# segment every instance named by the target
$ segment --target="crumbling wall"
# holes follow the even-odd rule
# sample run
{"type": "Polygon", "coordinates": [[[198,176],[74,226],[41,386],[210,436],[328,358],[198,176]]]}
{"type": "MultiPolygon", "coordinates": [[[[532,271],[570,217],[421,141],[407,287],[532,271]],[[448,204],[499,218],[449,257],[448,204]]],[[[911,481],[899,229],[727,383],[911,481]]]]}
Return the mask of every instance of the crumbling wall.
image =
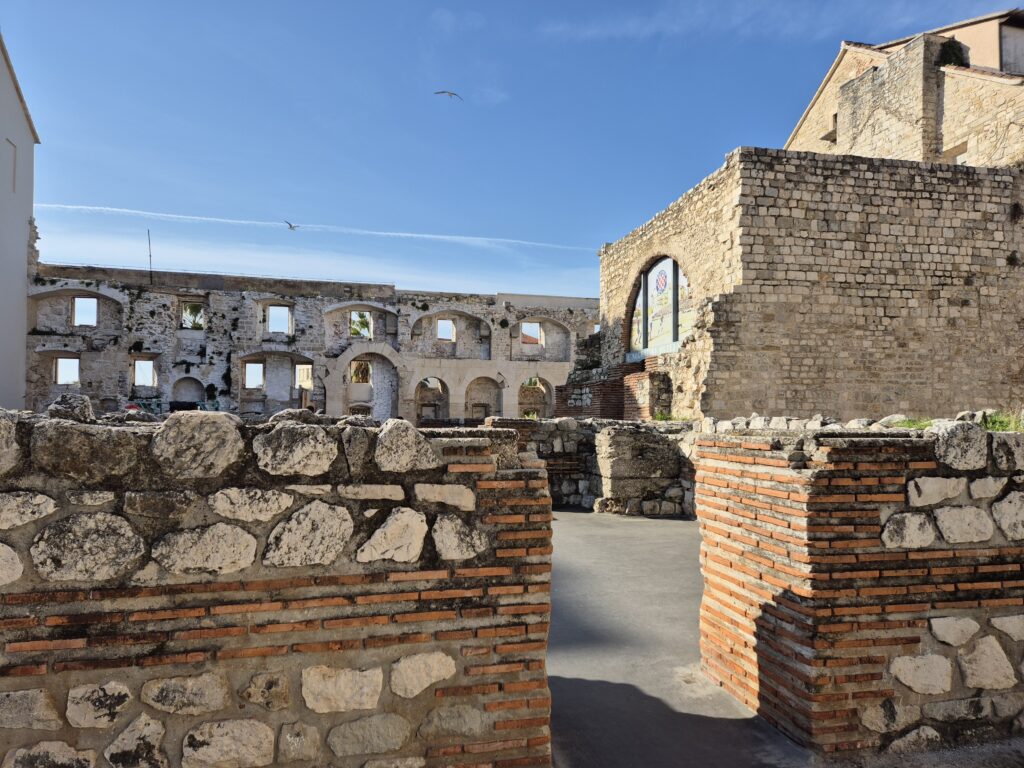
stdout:
{"type": "MultiPolygon", "coordinates": [[[[548,720],[550,703],[544,665],[549,609],[551,509],[546,477],[538,461],[519,461],[513,432],[497,430],[418,432],[406,422],[392,421],[377,429],[294,413],[271,424],[246,426],[230,414],[179,413],[159,425],[110,426],[0,412],[0,741],[11,766],[256,766],[292,764],[366,767],[486,764],[495,766],[550,765],[548,720]]],[[[82,410],[62,414],[89,419],[82,410]]]]}
{"type": "Polygon", "coordinates": [[[877,749],[899,752],[1004,737],[1017,728],[1024,703],[1024,684],[1019,671],[1024,651],[1024,582],[1020,581],[1024,512],[1024,434],[988,433],[972,422],[945,422],[929,432],[744,432],[700,437],[697,441],[697,512],[703,536],[701,558],[705,584],[701,613],[701,644],[704,669],[728,691],[801,743],[826,752],[877,749]]]}

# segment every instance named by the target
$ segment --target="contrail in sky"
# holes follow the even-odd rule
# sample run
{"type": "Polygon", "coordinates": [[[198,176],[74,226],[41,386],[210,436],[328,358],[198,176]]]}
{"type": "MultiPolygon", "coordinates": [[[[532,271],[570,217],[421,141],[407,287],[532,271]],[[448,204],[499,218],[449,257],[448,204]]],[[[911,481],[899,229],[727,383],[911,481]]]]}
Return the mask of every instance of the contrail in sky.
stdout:
{"type": "MultiPolygon", "coordinates": [[[[594,253],[594,248],[506,238],[403,232],[370,230],[326,224],[309,224],[299,222],[298,226],[303,230],[329,232],[348,235],[446,242],[460,245],[484,247],[507,246],[520,246],[594,253]]],[[[38,203],[35,207],[41,209],[128,216],[166,221],[217,224],[271,228],[285,228],[283,222],[275,221],[236,219],[176,214],[114,207],[49,203],[38,203]]]]}

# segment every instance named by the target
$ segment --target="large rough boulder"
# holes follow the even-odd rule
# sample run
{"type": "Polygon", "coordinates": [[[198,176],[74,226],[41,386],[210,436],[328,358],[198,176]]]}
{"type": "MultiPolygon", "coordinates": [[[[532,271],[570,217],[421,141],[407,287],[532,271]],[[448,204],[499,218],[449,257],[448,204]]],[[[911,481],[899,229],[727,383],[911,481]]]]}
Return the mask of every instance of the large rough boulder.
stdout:
{"type": "Polygon", "coordinates": [[[259,467],[272,476],[318,476],[328,471],[338,455],[338,444],[322,427],[286,421],[277,424],[274,429],[255,438],[253,445],[259,467]]]}
{"type": "Polygon", "coordinates": [[[445,736],[479,736],[486,732],[489,724],[487,719],[479,708],[468,705],[456,705],[442,707],[431,710],[423,721],[419,729],[419,735],[424,738],[429,739],[445,736]]]}
{"type": "Polygon", "coordinates": [[[935,528],[928,515],[919,513],[895,513],[889,517],[883,529],[881,538],[884,545],[889,548],[918,549],[930,546],[936,538],[935,528]]]}
{"type": "Polygon", "coordinates": [[[161,711],[181,715],[198,715],[218,712],[231,704],[231,690],[227,679],[221,674],[210,672],[199,675],[159,678],[147,681],[142,687],[141,699],[144,703],[161,711]]]}
{"type": "Polygon", "coordinates": [[[18,491],[10,493],[0,493],[0,530],[9,530],[51,515],[57,510],[57,504],[53,499],[46,495],[33,492],[18,491]]]}
{"type": "Polygon", "coordinates": [[[327,742],[334,754],[340,757],[355,755],[366,755],[390,752],[401,748],[412,734],[412,726],[406,719],[396,714],[377,714],[337,726],[329,732],[327,742]]]}
{"type": "Polygon", "coordinates": [[[472,529],[456,515],[451,514],[439,515],[432,528],[432,537],[439,556],[442,560],[455,561],[464,561],[478,556],[487,550],[489,546],[488,536],[481,531],[472,529]]]}
{"type": "Polygon", "coordinates": [[[20,463],[22,454],[16,438],[16,431],[18,419],[16,414],[0,409],[0,478],[11,471],[20,463]]]}
{"type": "Polygon", "coordinates": [[[260,768],[271,765],[274,761],[275,734],[272,728],[260,721],[249,719],[239,719],[204,723],[190,730],[183,739],[182,768],[260,768]]]}
{"type": "Polygon", "coordinates": [[[64,726],[50,693],[43,689],[29,689],[6,692],[0,692],[0,729],[58,730],[64,726]]]}
{"type": "Polygon", "coordinates": [[[999,470],[1006,473],[1017,471],[1024,471],[1024,435],[1017,433],[992,433],[992,450],[994,462],[999,470]]]}
{"type": "Polygon", "coordinates": [[[897,657],[890,663],[890,672],[902,683],[916,693],[927,694],[938,694],[948,692],[952,686],[952,664],[945,656],[931,655],[897,657]]]}
{"type": "Polygon", "coordinates": [[[472,489],[464,485],[448,484],[415,484],[414,492],[417,499],[422,502],[442,504],[454,507],[465,512],[473,512],[476,508],[476,497],[472,489]]]}
{"type": "Polygon", "coordinates": [[[286,763],[300,761],[314,761],[320,758],[320,732],[315,726],[299,722],[281,725],[278,741],[278,753],[280,763],[286,763]]]}
{"type": "Polygon", "coordinates": [[[393,663],[391,673],[391,689],[397,695],[403,698],[414,698],[434,684],[452,677],[457,671],[456,662],[448,655],[441,652],[429,652],[406,656],[393,663]]]}
{"type": "Polygon", "coordinates": [[[182,411],[171,414],[153,437],[151,448],[153,455],[161,464],[166,474],[178,479],[209,479],[221,476],[225,470],[241,458],[245,449],[245,444],[239,429],[242,420],[232,414],[200,411],[182,411]]]}
{"type": "Polygon", "coordinates": [[[0,543],[0,586],[12,583],[20,578],[23,573],[23,565],[17,552],[12,548],[5,544],[0,543]]]}
{"type": "Polygon", "coordinates": [[[934,748],[943,742],[940,734],[934,729],[929,726],[923,726],[893,741],[888,748],[888,752],[899,754],[921,751],[934,748]]]}
{"type": "Polygon", "coordinates": [[[96,754],[94,750],[85,750],[79,751],[65,742],[55,741],[44,741],[29,747],[14,749],[8,752],[0,768],[93,768],[96,764],[96,754]]]}
{"type": "Polygon", "coordinates": [[[359,548],[356,558],[358,562],[365,563],[381,560],[392,560],[396,562],[409,563],[417,561],[421,554],[424,541],[428,528],[425,515],[421,512],[407,507],[401,507],[394,510],[388,517],[383,525],[359,548]]]}
{"type": "Polygon", "coordinates": [[[274,490],[265,490],[257,488],[227,488],[209,496],[208,501],[213,512],[221,517],[248,522],[268,522],[290,508],[294,500],[290,494],[274,490]]]}
{"type": "Polygon", "coordinates": [[[145,553],[145,543],[124,518],[104,512],[74,514],[50,524],[39,533],[30,549],[31,558],[38,573],[45,579],[51,581],[102,581],[122,577],[135,569],[145,553]]]}
{"type": "Polygon", "coordinates": [[[37,423],[32,431],[31,454],[33,464],[45,473],[54,477],[71,479],[87,483],[94,483],[127,476],[136,470],[150,440],[149,434],[129,428],[116,428],[52,419],[37,423]]]}
{"type": "Polygon", "coordinates": [[[908,485],[908,495],[911,507],[929,506],[961,495],[967,487],[967,478],[922,477],[912,480],[908,485]]]}
{"type": "Polygon", "coordinates": [[[973,499],[985,499],[994,498],[998,496],[1006,486],[1008,482],[1008,478],[996,477],[985,477],[971,481],[970,486],[970,494],[973,499]]]}
{"type": "Polygon", "coordinates": [[[941,422],[929,428],[925,433],[936,437],[935,451],[937,460],[949,467],[960,470],[972,470],[986,468],[988,459],[988,432],[981,426],[975,423],[959,421],[960,422],[941,422]]]}
{"type": "Polygon", "coordinates": [[[944,507],[937,509],[934,513],[936,522],[943,537],[950,544],[981,542],[987,541],[993,536],[995,529],[992,519],[984,509],[971,506],[962,507],[944,507]]]}
{"type": "Polygon", "coordinates": [[[992,513],[1000,529],[1008,539],[1015,540],[1024,539],[1024,492],[1014,491],[1009,494],[1002,500],[992,505],[992,513]]]}
{"type": "Polygon", "coordinates": [[[306,706],[311,710],[318,713],[341,712],[376,709],[383,687],[383,671],[380,667],[364,670],[314,666],[302,670],[302,693],[306,706]]]}
{"type": "Polygon", "coordinates": [[[914,705],[903,705],[898,703],[893,699],[886,699],[879,703],[868,706],[861,715],[861,722],[867,728],[878,733],[888,733],[900,731],[920,720],[921,716],[921,707],[914,705]]]}
{"type": "Polygon", "coordinates": [[[370,468],[374,450],[373,439],[373,433],[368,429],[358,426],[349,425],[345,428],[342,434],[342,442],[352,479],[357,482],[363,479],[370,468]]]}
{"type": "Polygon", "coordinates": [[[169,761],[163,749],[165,730],[163,723],[143,713],[130,723],[103,753],[108,762],[115,768],[169,768],[169,761]]]}
{"type": "Polygon", "coordinates": [[[277,672],[265,672],[255,674],[250,680],[249,684],[241,691],[241,696],[245,699],[270,711],[276,711],[287,708],[291,702],[290,689],[288,678],[285,674],[277,672]]]}
{"type": "Polygon", "coordinates": [[[1012,665],[996,638],[991,636],[987,636],[978,640],[970,651],[962,648],[957,656],[966,687],[993,690],[999,690],[1013,687],[1018,681],[1012,665]]]}
{"type": "Polygon", "coordinates": [[[990,624],[1000,631],[1006,634],[1014,641],[1024,641],[1024,615],[1016,615],[1012,616],[998,617],[990,619],[990,624]]]}
{"type": "Polygon", "coordinates": [[[119,715],[130,703],[132,695],[128,687],[116,681],[111,681],[104,684],[88,684],[72,688],[68,694],[66,716],[69,723],[76,728],[97,728],[102,729],[111,727],[119,715]]]}
{"type": "Polygon", "coordinates": [[[333,564],[341,555],[355,528],[352,518],[346,507],[326,504],[320,501],[313,501],[277,525],[270,534],[264,556],[263,564],[281,567],[291,567],[333,564]]]}
{"type": "Polygon", "coordinates": [[[601,430],[594,440],[599,473],[605,478],[619,478],[642,479],[664,478],[677,479],[680,471],[680,456],[677,444],[665,435],[637,426],[616,426],[601,430]]]}
{"type": "Polygon", "coordinates": [[[178,574],[201,573],[219,574],[236,572],[248,567],[255,561],[257,542],[255,538],[242,528],[224,523],[217,523],[213,525],[172,532],[166,535],[152,547],[152,556],[166,571],[178,574]]]}
{"type": "Polygon", "coordinates": [[[86,396],[77,393],[65,392],[58,396],[47,408],[47,415],[54,419],[62,419],[84,423],[92,423],[96,421],[91,399],[86,396]]]}
{"type": "Polygon", "coordinates": [[[973,620],[965,617],[944,617],[931,619],[930,625],[933,636],[942,643],[953,646],[958,647],[966,642],[978,632],[980,628],[979,624],[973,620]]]}
{"type": "Polygon", "coordinates": [[[423,434],[408,422],[400,419],[389,419],[383,426],[378,436],[374,457],[378,466],[382,471],[399,473],[433,469],[444,465],[444,459],[423,434]]]}

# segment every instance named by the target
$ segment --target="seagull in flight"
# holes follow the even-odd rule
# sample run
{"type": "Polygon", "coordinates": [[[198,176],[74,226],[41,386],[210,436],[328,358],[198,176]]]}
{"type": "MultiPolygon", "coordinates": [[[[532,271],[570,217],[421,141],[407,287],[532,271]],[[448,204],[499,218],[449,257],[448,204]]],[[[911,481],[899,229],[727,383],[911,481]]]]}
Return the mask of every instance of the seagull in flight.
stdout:
{"type": "Polygon", "coordinates": [[[458,93],[448,90],[440,90],[435,92],[434,91],[434,95],[445,95],[450,98],[457,98],[461,101],[465,101],[458,93]]]}
{"type": "Polygon", "coordinates": [[[289,231],[294,231],[298,229],[300,225],[296,225],[286,220],[284,222],[288,227],[289,231]]]}

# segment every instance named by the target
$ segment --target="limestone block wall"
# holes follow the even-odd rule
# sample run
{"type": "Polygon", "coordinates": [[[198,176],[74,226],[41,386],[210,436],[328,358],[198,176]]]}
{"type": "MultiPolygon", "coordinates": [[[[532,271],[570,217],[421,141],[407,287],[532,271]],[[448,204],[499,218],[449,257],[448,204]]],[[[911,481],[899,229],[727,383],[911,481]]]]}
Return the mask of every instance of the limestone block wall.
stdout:
{"type": "Polygon", "coordinates": [[[519,459],[514,431],[446,430],[424,433],[399,420],[375,429],[297,414],[270,424],[245,425],[229,414],[180,413],[159,424],[116,427],[0,411],[0,750],[5,767],[50,766],[323,766],[371,768],[458,765],[549,766],[549,696],[544,665],[549,609],[551,501],[540,462],[519,459]]]}
{"type": "Polygon", "coordinates": [[[1024,78],[1000,73],[985,73],[953,66],[942,67],[941,92],[943,100],[939,126],[944,151],[957,151],[959,161],[969,165],[988,166],[1009,166],[1020,162],[1024,153],[1024,78]]]}
{"type": "Polygon", "coordinates": [[[932,432],[746,432],[701,436],[697,441],[697,512],[703,535],[701,558],[705,584],[701,613],[701,648],[705,670],[732,694],[801,743],[826,752],[865,750],[909,751],[1004,737],[1020,727],[1024,698],[1021,667],[1024,650],[1024,582],[1021,578],[1024,510],[1024,434],[987,433],[976,424],[948,422],[932,432]]]}

